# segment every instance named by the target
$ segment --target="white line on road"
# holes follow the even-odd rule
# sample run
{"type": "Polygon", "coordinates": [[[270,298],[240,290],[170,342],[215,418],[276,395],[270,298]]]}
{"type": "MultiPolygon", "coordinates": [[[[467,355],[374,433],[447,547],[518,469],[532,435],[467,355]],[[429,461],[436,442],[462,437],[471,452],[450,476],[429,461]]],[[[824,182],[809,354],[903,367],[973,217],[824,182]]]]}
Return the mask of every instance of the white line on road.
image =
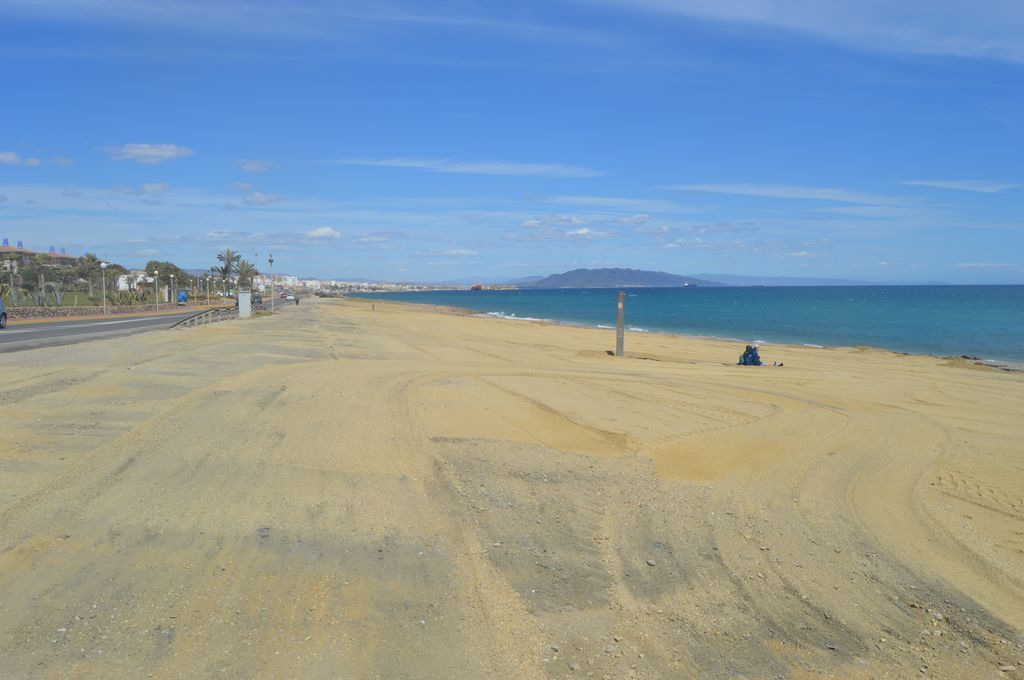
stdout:
{"type": "Polygon", "coordinates": [[[149,317],[138,317],[130,319],[111,321],[96,322],[77,324],[53,324],[39,325],[29,329],[16,329],[12,330],[9,328],[3,331],[4,335],[20,333],[28,333],[41,330],[52,329],[61,329],[89,327],[147,321],[161,319],[172,319],[180,315],[167,315],[169,316],[149,317]]]}

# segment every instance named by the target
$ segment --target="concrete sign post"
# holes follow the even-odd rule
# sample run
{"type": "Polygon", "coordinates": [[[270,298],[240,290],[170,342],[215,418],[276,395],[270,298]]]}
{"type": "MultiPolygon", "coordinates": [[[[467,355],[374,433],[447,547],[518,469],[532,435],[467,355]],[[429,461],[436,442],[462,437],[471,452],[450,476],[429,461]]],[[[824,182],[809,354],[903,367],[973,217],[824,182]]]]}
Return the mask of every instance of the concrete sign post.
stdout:
{"type": "Polygon", "coordinates": [[[244,319],[252,317],[251,296],[251,292],[247,291],[238,291],[238,304],[239,318],[244,319]]]}
{"type": "Polygon", "coordinates": [[[619,357],[624,357],[624,304],[626,293],[620,290],[617,294],[617,311],[616,334],[616,346],[615,355],[619,357]]]}

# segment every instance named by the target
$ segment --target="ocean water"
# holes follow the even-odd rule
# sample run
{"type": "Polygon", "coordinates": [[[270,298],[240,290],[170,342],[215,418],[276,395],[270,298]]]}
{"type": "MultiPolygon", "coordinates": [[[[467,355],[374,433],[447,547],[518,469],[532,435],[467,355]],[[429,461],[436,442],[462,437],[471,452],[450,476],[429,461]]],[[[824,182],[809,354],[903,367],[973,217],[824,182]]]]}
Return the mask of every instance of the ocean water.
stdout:
{"type": "MultiPolygon", "coordinates": [[[[1024,286],[860,286],[856,287],[796,287],[642,288],[626,289],[625,323],[630,330],[729,338],[745,343],[753,341],[828,346],[870,346],[900,352],[943,356],[966,355],[999,361],[1024,362],[1024,286]]],[[[525,289],[510,291],[440,291],[358,294],[364,297],[458,307],[495,316],[558,321],[613,328],[616,320],[616,291],[612,289],[525,289]]]]}

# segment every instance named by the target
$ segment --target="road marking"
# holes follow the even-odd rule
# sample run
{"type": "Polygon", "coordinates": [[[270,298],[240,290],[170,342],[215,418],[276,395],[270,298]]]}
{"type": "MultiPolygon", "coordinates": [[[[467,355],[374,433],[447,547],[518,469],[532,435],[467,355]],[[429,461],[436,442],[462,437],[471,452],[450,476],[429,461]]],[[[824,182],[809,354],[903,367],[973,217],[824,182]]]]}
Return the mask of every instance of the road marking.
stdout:
{"type": "Polygon", "coordinates": [[[168,316],[148,317],[135,317],[130,319],[111,321],[93,322],[78,324],[56,325],[50,324],[42,325],[28,329],[17,329],[13,330],[7,329],[3,330],[3,335],[21,333],[27,333],[36,332],[42,330],[51,330],[90,327],[106,325],[119,324],[157,320],[173,319],[176,315],[166,315],[168,316]]]}

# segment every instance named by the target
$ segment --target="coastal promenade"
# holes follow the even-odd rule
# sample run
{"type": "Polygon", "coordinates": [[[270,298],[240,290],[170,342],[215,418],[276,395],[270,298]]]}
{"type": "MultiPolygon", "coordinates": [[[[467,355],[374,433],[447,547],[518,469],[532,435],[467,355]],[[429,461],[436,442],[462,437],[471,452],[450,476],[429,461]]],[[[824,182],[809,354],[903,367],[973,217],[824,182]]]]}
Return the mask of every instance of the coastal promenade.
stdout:
{"type": "Polygon", "coordinates": [[[312,299],[273,317],[0,355],[0,675],[15,677],[559,678],[564,677],[992,677],[1024,671],[1024,430],[1024,375],[956,361],[868,350],[767,346],[761,356],[785,367],[738,367],[736,344],[647,334],[628,335],[625,358],[612,358],[613,332],[470,316],[390,303],[312,299]]]}

